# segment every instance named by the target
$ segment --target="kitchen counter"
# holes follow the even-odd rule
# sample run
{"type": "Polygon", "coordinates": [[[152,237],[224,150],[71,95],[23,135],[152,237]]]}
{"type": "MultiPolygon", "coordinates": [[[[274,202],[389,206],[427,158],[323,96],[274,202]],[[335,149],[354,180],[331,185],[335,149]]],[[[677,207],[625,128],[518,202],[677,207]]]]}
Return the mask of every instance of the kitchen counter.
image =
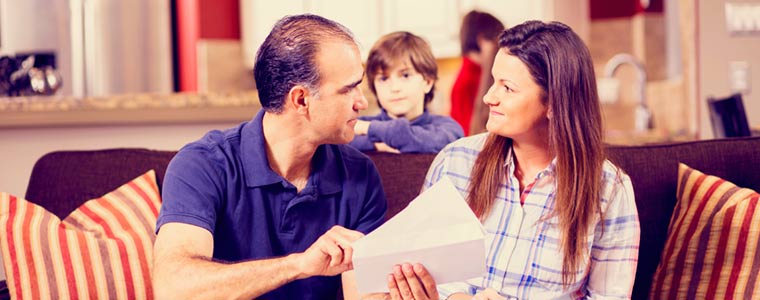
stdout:
{"type": "Polygon", "coordinates": [[[250,120],[260,108],[257,91],[247,91],[246,92],[201,94],[181,93],[160,95],[156,94],[137,94],[82,98],[59,96],[0,97],[0,128],[56,127],[67,126],[114,125],[133,124],[175,124],[225,122],[238,122],[250,120]]]}
{"type": "Polygon", "coordinates": [[[610,130],[609,129],[605,131],[604,143],[612,145],[636,145],[657,144],[675,142],[682,142],[695,140],[696,138],[692,135],[683,132],[676,134],[667,132],[663,130],[659,130],[653,129],[641,132],[632,131],[610,130]]]}

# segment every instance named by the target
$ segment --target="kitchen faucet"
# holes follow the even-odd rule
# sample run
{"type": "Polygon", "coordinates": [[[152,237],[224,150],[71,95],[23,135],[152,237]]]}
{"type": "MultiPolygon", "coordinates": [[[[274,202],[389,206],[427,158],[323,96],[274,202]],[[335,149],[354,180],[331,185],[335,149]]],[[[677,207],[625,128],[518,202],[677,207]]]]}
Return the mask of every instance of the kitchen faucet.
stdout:
{"type": "Polygon", "coordinates": [[[604,76],[608,78],[612,78],[616,70],[623,64],[629,64],[635,67],[637,74],[639,87],[637,95],[639,102],[635,110],[635,120],[634,129],[638,132],[642,132],[653,128],[652,115],[646,104],[646,83],[647,77],[645,69],[642,63],[633,56],[626,53],[621,53],[613,56],[606,64],[604,70],[604,76]]]}

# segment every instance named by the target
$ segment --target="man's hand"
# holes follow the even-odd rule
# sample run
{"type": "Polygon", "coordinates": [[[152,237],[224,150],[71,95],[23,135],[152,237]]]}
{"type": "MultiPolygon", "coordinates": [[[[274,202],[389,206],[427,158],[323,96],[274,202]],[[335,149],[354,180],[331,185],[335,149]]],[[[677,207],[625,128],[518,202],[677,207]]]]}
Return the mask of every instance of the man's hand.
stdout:
{"type": "Polygon", "coordinates": [[[399,154],[402,153],[398,150],[384,143],[380,142],[376,143],[374,143],[376,150],[380,152],[386,152],[399,154]]]}
{"type": "Polygon", "coordinates": [[[370,123],[369,121],[357,120],[354,129],[355,134],[360,135],[366,135],[368,134],[368,130],[370,123]]]}
{"type": "Polygon", "coordinates": [[[425,268],[420,264],[406,264],[394,266],[393,273],[388,276],[388,286],[391,299],[396,300],[438,300],[439,296],[437,290],[435,281],[425,268]]]}
{"type": "Polygon", "coordinates": [[[345,271],[353,269],[352,260],[352,251],[351,244],[365,235],[360,232],[348,229],[335,225],[316,241],[303,253],[296,254],[300,271],[299,278],[305,278],[315,276],[331,276],[340,274],[345,271]]]}

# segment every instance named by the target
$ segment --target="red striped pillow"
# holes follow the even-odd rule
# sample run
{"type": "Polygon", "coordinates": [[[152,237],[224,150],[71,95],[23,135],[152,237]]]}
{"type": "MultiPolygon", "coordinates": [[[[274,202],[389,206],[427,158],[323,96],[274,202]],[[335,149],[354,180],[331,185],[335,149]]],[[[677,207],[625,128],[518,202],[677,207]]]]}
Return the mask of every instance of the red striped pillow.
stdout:
{"type": "Polygon", "coordinates": [[[0,192],[0,247],[3,257],[9,290],[13,299],[149,299],[153,298],[150,278],[152,263],[152,247],[155,236],[154,229],[160,204],[160,200],[154,171],[152,170],[98,199],[89,200],[74,211],[61,222],[58,217],[35,204],[0,192]]]}
{"type": "Polygon", "coordinates": [[[718,177],[706,175],[683,164],[679,164],[678,189],[677,193],[678,199],[669,227],[668,238],[662,254],[662,259],[655,274],[650,295],[650,299],[752,299],[760,296],[760,281],[758,277],[760,266],[760,194],[752,190],[739,187],[718,177]]]}

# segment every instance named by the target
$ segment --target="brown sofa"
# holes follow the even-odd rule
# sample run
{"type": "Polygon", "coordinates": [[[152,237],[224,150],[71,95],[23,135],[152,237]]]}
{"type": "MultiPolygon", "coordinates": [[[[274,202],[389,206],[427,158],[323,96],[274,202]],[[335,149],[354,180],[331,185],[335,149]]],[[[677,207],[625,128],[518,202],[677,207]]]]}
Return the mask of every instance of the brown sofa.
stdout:
{"type": "MultiPolygon", "coordinates": [[[[608,158],[628,172],[633,181],[642,229],[638,271],[634,288],[633,299],[646,299],[653,275],[660,259],[660,254],[666,239],[669,220],[676,202],[677,162],[683,162],[706,173],[716,175],[740,185],[760,191],[760,137],[754,137],[643,146],[608,146],[608,158]]],[[[176,152],[170,151],[158,151],[143,149],[109,149],[93,151],[66,151],[50,153],[40,158],[34,167],[27,190],[26,198],[43,206],[63,218],[86,200],[106,193],[150,169],[157,170],[159,186],[168,163],[176,152]]],[[[394,215],[418,194],[425,174],[434,156],[429,154],[401,154],[369,153],[370,158],[375,162],[380,172],[389,203],[388,217],[394,215]]]]}

